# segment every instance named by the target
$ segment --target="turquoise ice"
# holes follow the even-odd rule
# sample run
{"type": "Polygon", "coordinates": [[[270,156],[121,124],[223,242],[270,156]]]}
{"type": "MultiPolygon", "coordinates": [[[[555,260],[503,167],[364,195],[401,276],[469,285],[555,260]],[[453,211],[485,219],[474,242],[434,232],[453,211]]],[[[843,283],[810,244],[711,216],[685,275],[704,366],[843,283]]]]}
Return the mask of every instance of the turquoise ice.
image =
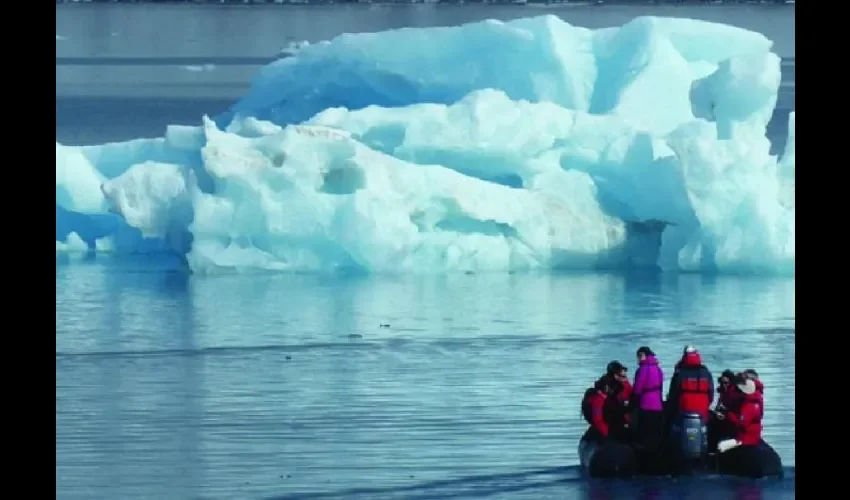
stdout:
{"type": "Polygon", "coordinates": [[[172,126],[161,139],[79,148],[57,145],[57,252],[164,252],[182,254],[194,272],[237,270],[411,272],[516,271],[644,267],[711,273],[793,274],[795,266],[794,141],[795,114],[791,113],[786,151],[780,159],[772,155],[765,130],[775,106],[780,83],[780,61],[765,36],[734,27],[686,19],[640,17],[619,28],[592,30],[572,26],[551,15],[507,22],[487,21],[449,28],[404,29],[372,34],[352,34],[300,48],[294,55],[263,68],[248,94],[223,117],[206,118],[199,127],[172,126]]]}

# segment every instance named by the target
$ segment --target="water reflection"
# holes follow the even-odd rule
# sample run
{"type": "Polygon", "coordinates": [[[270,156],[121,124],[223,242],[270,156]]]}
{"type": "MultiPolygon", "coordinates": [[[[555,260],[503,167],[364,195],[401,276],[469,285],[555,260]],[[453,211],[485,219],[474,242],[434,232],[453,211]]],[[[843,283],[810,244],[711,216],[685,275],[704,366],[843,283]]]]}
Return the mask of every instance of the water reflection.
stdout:
{"type": "Polygon", "coordinates": [[[175,342],[185,353],[195,351],[194,309],[187,277],[172,273],[117,273],[90,266],[70,271],[57,269],[57,347],[61,337],[78,352],[74,355],[61,355],[57,349],[57,396],[56,411],[57,433],[57,491],[69,496],[84,496],[95,490],[105,496],[124,497],[127,490],[139,486],[149,495],[163,497],[174,496],[189,498],[198,496],[198,486],[203,484],[203,455],[198,451],[203,441],[201,400],[203,381],[200,359],[185,359],[178,363],[161,360],[144,361],[137,358],[86,353],[122,353],[128,339],[152,345],[175,342]],[[66,307],[70,297],[77,297],[82,308],[66,307]],[[92,335],[72,335],[76,328],[86,328],[92,335]]]}
{"type": "MultiPolygon", "coordinates": [[[[575,465],[575,443],[585,427],[579,416],[578,396],[611,358],[632,364],[635,347],[650,343],[669,372],[684,343],[699,345],[713,369],[757,367],[768,388],[765,434],[789,466],[794,464],[794,394],[794,281],[723,278],[711,281],[699,276],[541,275],[497,275],[381,278],[274,275],[195,277],[100,259],[57,268],[57,494],[117,497],[240,497],[337,492],[371,486],[387,489],[386,498],[412,498],[390,492],[419,485],[424,499],[439,481],[466,479],[469,490],[517,488],[513,495],[540,495],[554,481],[575,494],[583,494],[584,482],[571,482],[575,469],[562,470],[560,477],[503,478],[523,471],[575,465]]],[[[604,496],[605,489],[584,492],[604,496]]]]}

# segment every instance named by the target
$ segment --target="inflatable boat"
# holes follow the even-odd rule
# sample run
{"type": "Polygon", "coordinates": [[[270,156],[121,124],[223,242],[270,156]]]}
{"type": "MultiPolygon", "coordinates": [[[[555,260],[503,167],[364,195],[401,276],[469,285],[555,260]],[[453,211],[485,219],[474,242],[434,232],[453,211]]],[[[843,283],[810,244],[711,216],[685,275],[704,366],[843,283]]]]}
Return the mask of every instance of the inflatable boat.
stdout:
{"type": "MultiPolygon", "coordinates": [[[[663,445],[656,451],[639,450],[628,444],[611,439],[601,440],[599,434],[588,429],[579,442],[578,451],[581,467],[585,475],[595,478],[602,478],[663,475],[670,476],[713,474],[751,478],[783,477],[783,468],[781,460],[777,452],[763,440],[757,446],[739,446],[723,453],[708,453],[707,446],[700,446],[694,458],[689,457],[683,448],[680,441],[674,438],[667,439],[663,445]]],[[[688,441],[704,442],[698,432],[696,436],[685,434],[688,441]]]]}
{"type": "Polygon", "coordinates": [[[579,441],[578,452],[582,469],[589,477],[600,478],[626,477],[635,476],[638,472],[638,461],[636,452],[630,445],[611,439],[602,440],[599,434],[589,428],[579,441]]]}
{"type": "Polygon", "coordinates": [[[723,453],[716,454],[714,458],[714,468],[717,473],[724,475],[731,475],[752,478],[783,477],[783,466],[779,456],[772,446],[762,440],[755,446],[740,446],[723,453]]]}

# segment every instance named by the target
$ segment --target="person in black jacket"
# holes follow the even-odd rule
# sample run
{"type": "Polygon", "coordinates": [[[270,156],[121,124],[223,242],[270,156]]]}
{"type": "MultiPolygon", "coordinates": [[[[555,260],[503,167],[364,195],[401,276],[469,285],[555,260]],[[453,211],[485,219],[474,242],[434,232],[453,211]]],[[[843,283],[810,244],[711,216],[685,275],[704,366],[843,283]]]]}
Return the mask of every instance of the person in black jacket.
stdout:
{"type": "Polygon", "coordinates": [[[630,418],[629,411],[629,404],[632,388],[627,375],[627,367],[618,361],[610,361],[606,368],[606,374],[602,376],[607,382],[611,390],[611,395],[606,401],[606,413],[611,434],[624,443],[631,440],[630,418]]]}

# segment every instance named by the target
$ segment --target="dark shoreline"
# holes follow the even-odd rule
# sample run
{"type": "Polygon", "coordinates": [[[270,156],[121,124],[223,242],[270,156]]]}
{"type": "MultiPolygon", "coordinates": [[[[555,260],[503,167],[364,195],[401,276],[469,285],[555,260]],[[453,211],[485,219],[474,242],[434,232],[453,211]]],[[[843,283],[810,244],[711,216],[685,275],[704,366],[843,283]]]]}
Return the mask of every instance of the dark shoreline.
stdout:
{"type": "Polygon", "coordinates": [[[529,5],[536,5],[584,7],[627,5],[641,6],[662,5],[666,6],[683,5],[720,6],[743,5],[757,5],[794,8],[795,0],[625,0],[571,0],[554,1],[550,0],[246,0],[56,0],[56,5],[67,5],[78,4],[82,5],[101,4],[174,4],[242,6],[248,7],[262,5],[297,6],[326,5],[396,5],[400,6],[421,5],[494,5],[503,6],[514,5],[518,7],[529,5]]]}
{"type": "MultiPolygon", "coordinates": [[[[246,57],[232,57],[196,56],[184,57],[180,56],[164,57],[120,57],[98,56],[56,56],[56,66],[174,66],[213,64],[220,66],[264,66],[278,60],[293,56],[283,52],[277,55],[265,57],[260,56],[246,57]]],[[[796,57],[793,57],[781,57],[781,65],[787,68],[795,67],[796,57]]]]}

